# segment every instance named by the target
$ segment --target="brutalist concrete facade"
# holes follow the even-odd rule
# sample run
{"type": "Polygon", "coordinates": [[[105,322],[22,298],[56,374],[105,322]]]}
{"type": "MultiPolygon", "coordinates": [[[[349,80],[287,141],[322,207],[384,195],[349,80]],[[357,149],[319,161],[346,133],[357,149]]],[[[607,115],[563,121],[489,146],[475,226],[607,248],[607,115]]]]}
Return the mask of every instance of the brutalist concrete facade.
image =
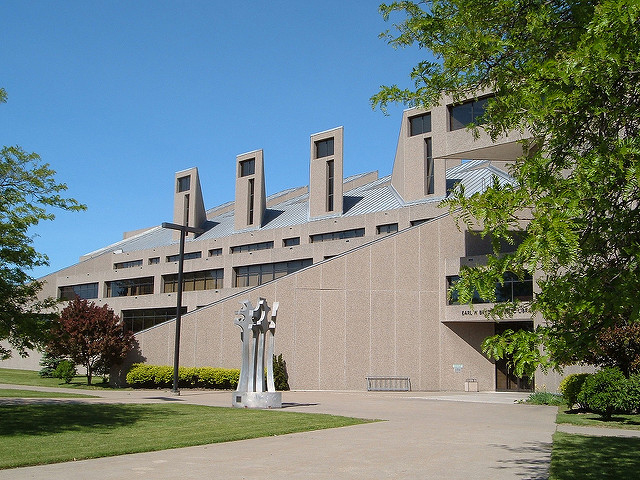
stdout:
{"type": "MultiPolygon", "coordinates": [[[[504,166],[522,154],[521,135],[515,134],[493,141],[482,132],[476,139],[468,129],[459,127],[451,98],[429,111],[412,109],[403,113],[392,175],[380,179],[376,171],[343,179],[343,131],[341,127],[310,136],[309,185],[266,196],[265,180],[268,175],[268,156],[261,150],[245,153],[236,158],[236,193],[234,201],[206,211],[197,168],[175,173],[174,222],[204,228],[204,234],[187,238],[185,272],[194,274],[193,286],[184,288],[180,365],[240,367],[240,338],[232,320],[242,300],[263,298],[280,304],[276,350],[287,362],[291,386],[296,389],[365,389],[367,375],[408,376],[415,390],[464,390],[467,379],[476,379],[480,390],[502,389],[495,364],[481,353],[481,341],[496,331],[496,324],[482,316],[483,306],[450,305],[447,299],[447,279],[458,274],[461,265],[481,261],[488,252],[486,242],[464,232],[439,204],[459,182],[468,193],[481,190],[494,180],[511,182],[504,166]],[[199,280],[195,272],[216,272],[216,281],[199,280]]],[[[86,255],[76,264],[43,278],[45,296],[60,296],[63,291],[89,285],[91,300],[100,305],[106,303],[118,313],[135,316],[135,311],[176,308],[176,292],[167,286],[177,271],[177,238],[159,226],[126,234],[122,241],[86,255]],[[139,287],[122,287],[134,279],[143,279],[139,287]]],[[[169,320],[136,332],[142,356],[147,363],[172,365],[175,321],[169,320]]],[[[558,378],[541,376],[535,380],[553,392],[558,378]]],[[[531,316],[524,308],[512,321],[530,326],[531,316]]],[[[465,103],[467,110],[480,109],[482,98],[465,103]]]]}

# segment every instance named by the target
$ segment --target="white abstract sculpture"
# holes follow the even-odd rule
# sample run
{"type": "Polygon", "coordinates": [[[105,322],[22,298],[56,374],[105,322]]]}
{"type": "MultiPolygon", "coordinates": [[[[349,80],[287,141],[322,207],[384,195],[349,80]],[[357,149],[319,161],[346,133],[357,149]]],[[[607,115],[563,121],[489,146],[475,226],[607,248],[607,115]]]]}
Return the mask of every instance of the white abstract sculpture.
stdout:
{"type": "Polygon", "coordinates": [[[259,298],[256,308],[253,308],[249,300],[241,301],[242,307],[237,313],[233,323],[241,328],[242,352],[242,365],[237,389],[233,394],[232,406],[243,408],[282,408],[281,392],[276,392],[274,384],[273,360],[275,341],[274,337],[275,333],[277,311],[279,303],[274,301],[272,310],[264,298],[259,298]],[[265,379],[265,367],[266,369],[266,382],[265,379]]]}

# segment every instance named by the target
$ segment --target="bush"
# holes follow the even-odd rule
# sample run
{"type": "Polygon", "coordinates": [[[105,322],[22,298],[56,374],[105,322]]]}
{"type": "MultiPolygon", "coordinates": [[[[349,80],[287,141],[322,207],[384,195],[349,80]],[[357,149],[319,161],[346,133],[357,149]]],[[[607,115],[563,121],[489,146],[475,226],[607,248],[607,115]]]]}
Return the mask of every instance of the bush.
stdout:
{"type": "Polygon", "coordinates": [[[566,404],[564,397],[561,395],[548,392],[541,391],[530,394],[525,403],[537,405],[548,405],[557,406],[566,404]]]}
{"type": "Polygon", "coordinates": [[[277,355],[279,356],[273,355],[273,365],[274,381],[274,385],[277,391],[286,391],[290,390],[288,382],[288,374],[287,370],[286,361],[282,358],[282,354],[277,355]]]}
{"type": "Polygon", "coordinates": [[[76,374],[76,370],[75,366],[72,361],[66,360],[61,360],[58,364],[54,372],[53,376],[62,379],[65,383],[69,384],[76,374]]]}
{"type": "Polygon", "coordinates": [[[562,380],[559,386],[559,391],[563,396],[569,408],[572,409],[577,403],[580,408],[586,408],[585,405],[578,403],[578,397],[585,380],[590,374],[585,373],[578,374],[570,374],[562,380]]]}
{"type": "MultiPolygon", "coordinates": [[[[237,387],[240,371],[237,369],[227,369],[207,367],[180,367],[178,371],[178,386],[185,388],[197,387],[201,388],[224,389],[233,389],[237,387]]],[[[150,365],[139,363],[133,365],[127,374],[126,380],[129,385],[135,388],[168,388],[173,386],[173,367],[165,366],[150,365]]]]}
{"type": "Polygon", "coordinates": [[[199,367],[197,386],[204,388],[229,389],[233,389],[237,388],[240,373],[240,369],[228,369],[208,367],[199,367]]]}
{"type": "Polygon", "coordinates": [[[610,419],[613,412],[624,411],[627,409],[627,381],[620,369],[616,368],[605,368],[594,374],[588,376],[585,380],[578,398],[578,402],[584,404],[590,410],[600,415],[606,419],[610,419]]]}
{"type": "Polygon", "coordinates": [[[632,374],[627,380],[626,397],[626,401],[625,410],[631,412],[635,411],[640,413],[640,374],[632,374]]]}

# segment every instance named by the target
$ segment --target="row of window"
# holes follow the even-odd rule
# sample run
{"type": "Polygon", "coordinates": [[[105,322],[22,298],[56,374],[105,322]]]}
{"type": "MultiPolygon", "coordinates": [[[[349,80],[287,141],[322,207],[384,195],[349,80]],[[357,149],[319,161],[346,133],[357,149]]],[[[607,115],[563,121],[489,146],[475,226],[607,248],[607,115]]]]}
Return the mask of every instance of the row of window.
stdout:
{"type": "MultiPolygon", "coordinates": [[[[198,259],[202,257],[202,252],[200,251],[195,251],[197,252],[192,252],[184,253],[184,257],[183,255],[184,260],[187,260],[198,259]]],[[[180,254],[173,254],[175,255],[170,255],[166,257],[166,261],[169,262],[178,262],[180,258],[180,254]]]]}
{"type": "Polygon", "coordinates": [[[312,259],[305,259],[301,260],[256,265],[244,266],[234,268],[235,276],[234,287],[246,287],[257,286],[297,271],[308,266],[312,265],[312,259]]]}
{"type": "MultiPolygon", "coordinates": [[[[202,290],[221,289],[223,285],[224,272],[223,269],[211,270],[183,273],[183,291],[195,291],[202,290]]],[[[177,292],[178,288],[178,274],[163,275],[163,292],[168,293],[177,292]]]]}
{"type": "MultiPolygon", "coordinates": [[[[176,317],[177,310],[176,307],[170,307],[166,308],[143,309],[129,310],[122,310],[122,320],[126,329],[135,333],[145,329],[147,329],[176,317]]],[[[181,307],[181,314],[185,314],[187,311],[187,307],[181,307]]]]}
{"type": "MultiPolygon", "coordinates": [[[[143,264],[143,260],[139,259],[137,260],[128,261],[122,262],[117,262],[113,264],[113,268],[116,270],[137,267],[141,267],[143,264]]],[[[201,258],[203,252],[190,252],[184,254],[184,260],[196,259],[201,258]]],[[[179,261],[179,254],[167,256],[165,260],[169,263],[179,261]]],[[[160,263],[160,257],[150,257],[148,260],[148,265],[155,265],[160,263]]]]}
{"type": "Polygon", "coordinates": [[[74,300],[76,296],[85,299],[93,299],[98,298],[98,284],[97,282],[91,283],[76,285],[59,287],[59,299],[69,301],[74,300]]]}
{"type": "MultiPolygon", "coordinates": [[[[470,124],[478,124],[482,122],[482,116],[484,115],[489,97],[484,97],[477,100],[466,101],[460,104],[452,105],[448,105],[449,126],[449,131],[461,129],[466,127],[470,124]]],[[[417,115],[409,118],[409,136],[419,135],[431,132],[431,113],[424,113],[426,114],[417,115]]]]}
{"type": "Polygon", "coordinates": [[[313,243],[342,239],[347,239],[360,237],[364,237],[365,233],[365,228],[356,228],[358,229],[353,229],[327,233],[310,235],[310,242],[313,243]]]}
{"type": "MultiPolygon", "coordinates": [[[[263,284],[312,265],[312,258],[292,261],[236,267],[234,271],[234,287],[251,287],[263,284]]],[[[135,332],[151,327],[175,317],[176,308],[157,308],[155,309],[127,310],[122,311],[122,318],[126,328],[135,332]]],[[[496,302],[529,301],[533,300],[533,279],[529,274],[522,280],[512,273],[506,273],[502,284],[496,284],[496,302]]],[[[153,293],[153,277],[106,282],[107,297],[131,296],[149,294],[153,293]]],[[[212,270],[186,273],[183,277],[183,291],[197,291],[223,288],[223,269],[212,270]]],[[[98,297],[98,282],[86,284],[60,287],[60,300],[71,300],[77,296],[86,299],[93,299],[98,297]]],[[[177,275],[165,275],[163,279],[163,293],[171,293],[177,291],[177,275]]],[[[454,288],[447,304],[459,305],[457,292],[454,288]]],[[[454,286],[459,276],[448,276],[447,281],[448,290],[454,286]]],[[[472,303],[488,303],[475,292],[472,303]]],[[[184,306],[182,313],[186,313],[184,306]]]]}
{"type": "MultiPolygon", "coordinates": [[[[364,237],[365,228],[359,228],[348,230],[310,235],[310,243],[314,243],[334,240],[364,237]]],[[[274,241],[272,241],[234,246],[230,247],[230,253],[234,254],[237,253],[249,252],[274,248],[274,241]]],[[[115,270],[142,266],[144,262],[140,259],[130,261],[113,263],[113,266],[115,270]]],[[[395,223],[376,226],[376,234],[382,234],[394,233],[398,231],[398,224],[395,223]]],[[[300,237],[283,238],[283,247],[289,247],[300,245],[300,237]]],[[[184,260],[200,259],[203,256],[201,251],[184,253],[184,260]]],[[[222,248],[208,249],[208,257],[222,256],[223,252],[222,248]]],[[[179,254],[166,256],[166,262],[179,262],[179,254]]],[[[147,260],[149,265],[160,264],[160,257],[152,257],[147,260]]],[[[423,223],[429,219],[411,220],[410,225],[413,226],[423,223]]],[[[75,296],[71,293],[71,299],[75,296]]],[[[96,297],[85,297],[88,298],[98,298],[96,297]]]]}
{"type": "Polygon", "coordinates": [[[232,246],[230,249],[231,254],[238,253],[256,251],[261,250],[270,249],[274,248],[274,241],[266,241],[268,242],[262,242],[242,245],[236,246],[232,246]]]}
{"type": "MultiPolygon", "coordinates": [[[[502,284],[496,282],[496,302],[500,303],[505,302],[512,302],[517,300],[522,301],[531,301],[533,298],[533,279],[530,275],[526,275],[524,279],[520,279],[514,274],[507,271],[504,275],[504,280],[502,284]]],[[[459,305],[458,293],[455,288],[451,291],[451,295],[448,301],[449,305],[459,305]]],[[[448,290],[455,286],[460,276],[447,276],[447,286],[448,290]]],[[[473,295],[472,303],[490,303],[486,300],[481,298],[477,290],[473,295]]]]}
{"type": "MultiPolygon", "coordinates": [[[[234,268],[234,287],[256,286],[294,272],[312,264],[312,259],[305,259],[285,262],[237,267],[234,268]]],[[[138,278],[109,281],[105,282],[105,296],[109,298],[116,297],[145,295],[154,293],[154,277],[142,277],[138,278]]],[[[183,273],[183,291],[196,291],[218,289],[223,288],[224,274],[224,269],[215,269],[202,271],[183,273]]],[[[64,300],[72,300],[77,296],[84,299],[93,299],[98,298],[98,282],[85,284],[59,287],[59,299],[64,300]]],[[[163,293],[172,293],[178,291],[178,275],[174,274],[162,275],[163,287],[163,293]]]]}
{"type": "Polygon", "coordinates": [[[142,260],[132,260],[134,261],[129,261],[114,263],[114,269],[120,269],[131,268],[135,267],[142,266],[142,260]]]}

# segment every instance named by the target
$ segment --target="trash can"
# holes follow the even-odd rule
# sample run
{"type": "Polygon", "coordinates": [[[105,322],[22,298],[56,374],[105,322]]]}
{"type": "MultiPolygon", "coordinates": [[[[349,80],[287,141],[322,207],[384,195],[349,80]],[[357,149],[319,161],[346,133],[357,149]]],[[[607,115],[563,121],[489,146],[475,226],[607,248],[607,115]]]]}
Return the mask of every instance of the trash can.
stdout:
{"type": "Polygon", "coordinates": [[[465,392],[478,392],[478,384],[477,379],[473,378],[469,378],[471,379],[466,379],[465,384],[465,392]]]}

